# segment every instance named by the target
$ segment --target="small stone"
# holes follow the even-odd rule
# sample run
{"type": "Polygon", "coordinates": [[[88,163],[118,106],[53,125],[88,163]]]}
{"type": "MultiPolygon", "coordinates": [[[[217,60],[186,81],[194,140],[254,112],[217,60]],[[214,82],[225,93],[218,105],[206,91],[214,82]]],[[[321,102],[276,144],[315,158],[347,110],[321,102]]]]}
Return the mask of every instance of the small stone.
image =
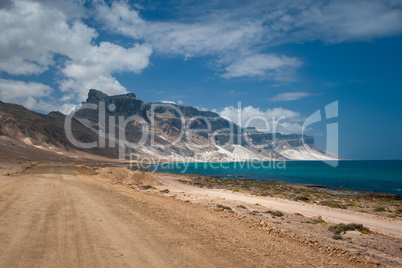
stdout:
{"type": "Polygon", "coordinates": [[[312,217],[312,220],[318,222],[322,222],[322,218],[319,214],[319,216],[316,216],[312,217]]]}

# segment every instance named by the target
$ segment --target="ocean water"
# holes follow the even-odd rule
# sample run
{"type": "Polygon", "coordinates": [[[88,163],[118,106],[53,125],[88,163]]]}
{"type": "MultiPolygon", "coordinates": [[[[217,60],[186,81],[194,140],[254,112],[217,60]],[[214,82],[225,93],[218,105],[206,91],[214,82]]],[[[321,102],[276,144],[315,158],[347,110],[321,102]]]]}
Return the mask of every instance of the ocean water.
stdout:
{"type": "Polygon", "coordinates": [[[260,181],[269,181],[271,180],[292,183],[298,183],[318,185],[324,186],[333,189],[345,189],[366,191],[370,191],[402,195],[402,160],[396,160],[394,161],[340,161],[338,167],[332,167],[321,161],[252,162],[239,162],[217,163],[210,162],[196,163],[166,163],[149,167],[149,169],[159,171],[165,171],[173,173],[199,174],[204,175],[232,179],[248,178],[260,181]]]}

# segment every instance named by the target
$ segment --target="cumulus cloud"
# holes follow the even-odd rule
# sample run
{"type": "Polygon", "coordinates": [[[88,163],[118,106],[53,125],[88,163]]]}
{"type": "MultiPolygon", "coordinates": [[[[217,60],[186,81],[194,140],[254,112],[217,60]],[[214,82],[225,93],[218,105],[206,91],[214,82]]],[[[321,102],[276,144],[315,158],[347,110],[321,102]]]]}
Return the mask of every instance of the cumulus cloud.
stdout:
{"type": "Polygon", "coordinates": [[[127,2],[120,1],[113,2],[110,7],[104,2],[98,1],[95,5],[95,19],[102,22],[105,29],[111,30],[120,34],[132,37],[136,39],[141,38],[143,35],[148,23],[140,17],[139,12],[129,6],[127,2]]]}
{"type": "Polygon", "coordinates": [[[115,44],[107,42],[101,42],[99,46],[92,46],[88,49],[85,57],[67,61],[65,67],[62,71],[65,76],[72,79],[61,81],[60,86],[62,91],[77,91],[80,95],[80,99],[84,98],[89,88],[95,88],[100,90],[109,95],[113,95],[126,93],[126,89],[110,74],[112,73],[128,71],[136,73],[140,73],[149,64],[149,60],[152,50],[149,46],[136,44],[132,47],[127,49],[115,44]],[[80,89],[85,89],[84,91],[80,89]]]}
{"type": "Polygon", "coordinates": [[[332,43],[361,40],[371,40],[379,37],[396,35],[402,33],[402,5],[400,1],[389,0],[331,1],[294,1],[255,1],[240,4],[234,1],[230,5],[208,4],[197,4],[197,9],[184,3],[181,9],[188,12],[177,12],[177,20],[161,21],[147,21],[140,15],[140,10],[124,1],[116,1],[109,6],[103,2],[98,2],[95,7],[98,21],[104,24],[105,28],[112,32],[117,33],[136,39],[144,40],[160,53],[195,57],[207,55],[216,56],[212,66],[224,73],[219,72],[224,78],[243,77],[249,76],[253,77],[268,76],[275,79],[287,79],[295,68],[300,66],[301,60],[294,57],[277,55],[264,52],[273,46],[285,43],[297,43],[315,40],[332,43]]]}
{"type": "Polygon", "coordinates": [[[273,96],[275,97],[268,98],[268,100],[272,102],[287,101],[291,101],[301,99],[311,95],[312,94],[310,94],[306,92],[285,92],[287,93],[283,93],[273,96]]]}
{"type": "Polygon", "coordinates": [[[242,108],[236,108],[232,106],[228,106],[220,110],[214,109],[212,110],[217,113],[222,117],[235,123],[243,127],[254,127],[259,130],[264,131],[273,132],[273,131],[285,133],[300,133],[303,127],[296,121],[300,121],[302,119],[300,113],[290,110],[281,108],[277,108],[262,110],[257,107],[249,106],[242,108]]]}
{"type": "Polygon", "coordinates": [[[76,107],[76,105],[71,103],[64,103],[61,105],[56,105],[49,101],[39,100],[37,100],[32,97],[28,97],[23,101],[21,103],[22,105],[27,108],[41,111],[45,112],[54,111],[59,111],[64,114],[68,114],[68,113],[72,108],[76,107]]]}
{"type": "Polygon", "coordinates": [[[97,37],[96,31],[88,27],[79,21],[69,23],[69,19],[62,11],[30,1],[15,1],[13,6],[9,9],[0,9],[0,23],[2,27],[0,34],[0,70],[1,70],[13,75],[18,75],[39,74],[47,70],[50,66],[55,64],[54,57],[57,54],[65,55],[71,58],[85,57],[85,49],[90,43],[92,39],[97,37]]]}
{"type": "Polygon", "coordinates": [[[249,18],[236,19],[225,16],[216,16],[197,18],[191,23],[167,22],[153,22],[142,19],[138,11],[131,7],[125,2],[114,2],[110,7],[104,3],[98,5],[96,18],[103,23],[107,29],[135,39],[142,38],[160,53],[167,54],[182,55],[187,58],[209,55],[216,55],[214,66],[219,69],[225,65],[223,77],[227,78],[247,76],[261,76],[268,75],[277,78],[289,70],[300,65],[300,60],[293,57],[280,56],[269,54],[250,52],[250,48],[261,40],[264,30],[261,21],[254,21],[249,18]]]}
{"type": "Polygon", "coordinates": [[[9,102],[15,102],[20,99],[30,97],[42,97],[49,96],[53,89],[46,85],[40,83],[19,81],[15,80],[8,80],[0,78],[0,96],[2,101],[9,102]]]}
{"type": "MultiPolygon", "coordinates": [[[[101,42],[97,45],[95,41],[98,36],[98,32],[84,23],[82,20],[86,12],[83,6],[72,1],[50,1],[46,0],[32,1],[16,0],[12,4],[0,9],[0,24],[2,28],[0,35],[0,70],[12,75],[34,75],[41,74],[51,68],[60,70],[61,76],[57,77],[60,88],[66,94],[61,98],[62,102],[67,100],[82,101],[90,88],[98,88],[109,94],[120,94],[126,92],[126,88],[119,83],[113,75],[114,73],[129,72],[139,73],[149,65],[149,60],[152,50],[149,46],[137,44],[125,47],[109,42],[101,42]]],[[[37,101],[42,95],[26,95],[37,101]]],[[[29,103],[33,107],[33,103],[31,99],[29,103]]]]}
{"type": "Polygon", "coordinates": [[[24,106],[29,109],[33,109],[41,111],[46,112],[57,110],[65,113],[75,105],[67,102],[61,105],[57,105],[53,104],[49,98],[53,90],[52,88],[48,86],[41,83],[29,82],[14,80],[9,79],[9,80],[0,78],[0,98],[2,101],[16,103],[20,104],[24,106]],[[42,99],[36,100],[39,98],[44,98],[48,100],[46,101],[42,99]]]}
{"type": "MultiPolygon", "coordinates": [[[[110,5],[101,0],[89,2],[83,5],[81,0],[30,0],[0,1],[0,72],[6,73],[10,76],[24,76],[28,81],[31,75],[39,75],[49,70],[56,72],[56,81],[64,95],[60,100],[60,104],[82,101],[89,88],[98,88],[109,94],[120,94],[126,92],[126,88],[116,79],[115,74],[124,72],[139,73],[150,64],[149,58],[155,51],[157,55],[170,56],[199,57],[208,56],[208,64],[214,68],[217,74],[227,79],[243,77],[263,78],[281,80],[292,79],[292,74],[303,62],[295,56],[274,53],[272,48],[281,44],[296,43],[318,40],[328,43],[333,43],[371,40],[382,37],[402,34],[402,2],[397,0],[319,1],[312,0],[300,1],[285,1],[263,0],[259,1],[220,3],[199,3],[195,6],[185,1],[179,10],[174,7],[170,19],[149,20],[144,16],[145,12],[139,6],[126,1],[113,1],[110,5]],[[98,42],[98,36],[104,29],[116,36],[118,44],[104,38],[98,42]],[[118,35],[128,37],[119,39],[118,35]]],[[[27,95],[32,106],[40,106],[42,95],[27,95]]],[[[274,97],[272,101],[289,100],[298,96],[284,95],[274,97]]],[[[23,102],[28,99],[13,98],[23,102]]],[[[153,7],[156,3],[147,3],[153,7]]],[[[12,94],[8,91],[3,94],[12,94]]]]}

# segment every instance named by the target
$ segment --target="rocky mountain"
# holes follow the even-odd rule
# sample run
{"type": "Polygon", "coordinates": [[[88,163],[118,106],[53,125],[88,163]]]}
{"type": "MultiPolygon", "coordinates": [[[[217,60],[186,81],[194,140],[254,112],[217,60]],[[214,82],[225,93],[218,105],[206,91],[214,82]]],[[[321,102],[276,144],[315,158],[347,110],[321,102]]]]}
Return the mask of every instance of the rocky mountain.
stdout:
{"type": "MultiPolygon", "coordinates": [[[[46,151],[53,153],[67,151],[82,151],[71,143],[66,136],[64,125],[66,116],[59,112],[52,112],[47,115],[31,111],[20,105],[5,103],[0,100],[0,150],[3,152],[7,151],[14,155],[21,155],[25,152],[33,152],[34,155],[42,154],[46,151]]],[[[78,121],[74,119],[72,121],[72,133],[80,142],[94,142],[98,138],[96,134],[88,129],[78,121]]],[[[87,151],[90,153],[109,156],[110,153],[95,148],[87,151]]]]}
{"type": "MultiPolygon", "coordinates": [[[[65,115],[58,112],[52,112],[47,115],[42,114],[31,111],[20,105],[4,103],[0,101],[0,136],[7,136],[22,141],[30,145],[36,145],[38,146],[46,144],[58,147],[63,147],[67,148],[69,144],[67,139],[65,136],[63,126],[65,115]]],[[[76,133],[79,136],[89,139],[95,135],[88,133],[84,134],[84,135],[76,133]]],[[[76,125],[74,129],[79,129],[76,125]]]]}
{"type": "Polygon", "coordinates": [[[326,159],[324,153],[314,146],[314,141],[313,137],[292,134],[288,135],[277,133],[265,133],[252,129],[244,129],[212,112],[199,110],[194,107],[162,103],[146,103],[138,99],[135,94],[131,93],[123,95],[109,96],[95,89],[91,89],[85,102],[78,108],[67,116],[57,112],[52,112],[46,115],[40,114],[29,110],[19,105],[0,102],[0,136],[7,136],[22,141],[27,144],[47,148],[53,147],[65,150],[79,150],[110,157],[124,159],[140,159],[149,158],[170,161],[174,160],[217,161],[250,160],[255,159],[326,159]]]}

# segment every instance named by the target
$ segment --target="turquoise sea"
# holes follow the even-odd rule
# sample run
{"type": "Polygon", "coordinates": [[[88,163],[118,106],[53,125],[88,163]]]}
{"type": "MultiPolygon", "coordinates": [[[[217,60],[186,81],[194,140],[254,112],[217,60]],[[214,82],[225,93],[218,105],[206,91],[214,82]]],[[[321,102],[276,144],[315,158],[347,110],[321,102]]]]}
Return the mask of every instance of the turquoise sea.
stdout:
{"type": "Polygon", "coordinates": [[[235,179],[241,179],[248,178],[260,181],[269,181],[271,180],[284,182],[320,185],[333,189],[344,189],[379,192],[395,194],[402,196],[402,160],[397,160],[393,161],[340,161],[337,167],[332,167],[321,161],[297,161],[275,162],[238,162],[216,163],[207,162],[197,163],[172,163],[149,167],[150,169],[175,173],[198,174],[210,176],[218,176],[222,178],[235,179]]]}

